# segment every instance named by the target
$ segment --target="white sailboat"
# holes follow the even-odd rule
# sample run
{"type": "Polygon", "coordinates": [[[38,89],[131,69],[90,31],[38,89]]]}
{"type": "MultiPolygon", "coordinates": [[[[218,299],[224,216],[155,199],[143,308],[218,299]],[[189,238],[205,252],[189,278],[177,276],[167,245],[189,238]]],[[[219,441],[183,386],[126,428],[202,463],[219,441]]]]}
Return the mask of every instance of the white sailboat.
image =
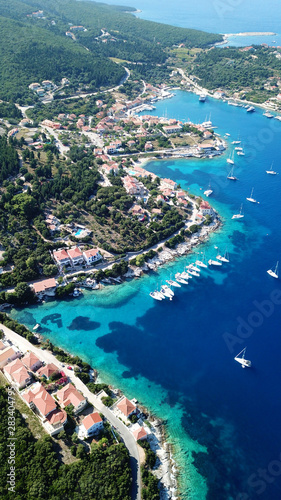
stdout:
{"type": "Polygon", "coordinates": [[[232,219],[239,219],[237,220],[244,218],[244,214],[242,212],[243,208],[243,204],[241,204],[240,210],[239,214],[234,214],[232,217],[232,219]]]}
{"type": "Polygon", "coordinates": [[[234,166],[233,166],[230,171],[227,177],[227,179],[235,181],[239,179],[235,176],[234,177],[233,171],[234,173],[234,166]]]}
{"type": "Polygon", "coordinates": [[[175,278],[178,282],[184,284],[188,285],[188,281],[181,276],[181,273],[177,272],[179,273],[176,273],[175,278]]]}
{"type": "Polygon", "coordinates": [[[234,165],[234,150],[228,159],[227,158],[227,163],[232,164],[230,165],[234,165]]]}
{"type": "Polygon", "coordinates": [[[203,253],[203,258],[204,259],[200,260],[199,259],[195,261],[196,266],[203,268],[207,268],[208,267],[206,263],[205,253],[201,252],[203,253]]]}
{"type": "Polygon", "coordinates": [[[251,193],[250,197],[247,197],[246,199],[251,202],[254,203],[260,203],[258,202],[257,201],[257,200],[253,198],[253,193],[254,189],[253,187],[251,193]]]}
{"type": "Polygon", "coordinates": [[[274,270],[273,269],[269,269],[267,272],[269,275],[276,279],[278,279],[278,270],[279,262],[278,260],[274,270]]]}
{"type": "Polygon", "coordinates": [[[153,291],[155,292],[150,292],[149,294],[152,298],[156,300],[161,301],[163,298],[157,290],[153,291]]]}
{"type": "Polygon", "coordinates": [[[210,260],[208,262],[209,266],[221,266],[222,264],[223,263],[217,260],[208,259],[210,260]]]}
{"type": "Polygon", "coordinates": [[[181,285],[177,282],[171,279],[170,280],[166,280],[166,281],[170,286],[177,287],[181,287],[181,285]]]}
{"type": "Polygon", "coordinates": [[[245,359],[245,357],[246,347],[233,359],[242,365],[242,368],[251,367],[251,361],[245,359]],[[241,354],[241,358],[240,356],[241,354]]]}
{"type": "Polygon", "coordinates": [[[279,174],[277,172],[273,170],[273,164],[272,162],[271,169],[267,170],[266,171],[267,174],[275,175],[279,174]]]}
{"type": "Polygon", "coordinates": [[[164,294],[164,296],[170,299],[171,301],[174,295],[174,293],[168,285],[162,285],[160,291],[160,292],[164,294]]]}
{"type": "Polygon", "coordinates": [[[229,255],[226,249],[225,252],[223,256],[219,254],[217,255],[216,259],[222,262],[229,263],[230,259],[229,261],[229,255]]]}

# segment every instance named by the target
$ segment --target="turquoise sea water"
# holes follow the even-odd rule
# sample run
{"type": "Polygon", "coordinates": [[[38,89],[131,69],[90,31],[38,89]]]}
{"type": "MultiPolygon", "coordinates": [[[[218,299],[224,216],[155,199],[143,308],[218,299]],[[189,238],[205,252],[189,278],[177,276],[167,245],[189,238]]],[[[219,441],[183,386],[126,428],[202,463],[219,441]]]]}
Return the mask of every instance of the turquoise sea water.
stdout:
{"type": "Polygon", "coordinates": [[[207,259],[216,256],[216,245],[222,252],[227,246],[231,262],[215,270],[205,270],[185,288],[176,289],[174,301],[154,302],[148,295],[156,286],[195,259],[192,255],[183,257],[144,278],[100,291],[85,292],[84,297],[65,302],[53,302],[19,311],[13,311],[12,316],[32,328],[37,322],[43,326],[46,337],[72,352],[82,356],[98,369],[102,379],[124,390],[129,397],[136,397],[152,411],[166,421],[170,441],[174,444],[177,462],[180,466],[180,483],[182,498],[194,500],[244,500],[248,499],[281,500],[280,427],[280,381],[281,377],[280,356],[281,289],[279,281],[269,277],[266,271],[280,259],[281,238],[280,227],[281,162],[280,155],[281,122],[266,119],[259,110],[249,116],[243,108],[232,107],[210,98],[203,105],[194,94],[177,91],[175,98],[158,103],[154,114],[201,122],[210,117],[219,134],[230,133],[229,148],[225,155],[216,159],[159,161],[150,162],[146,168],[164,177],[171,177],[192,193],[202,194],[210,182],[214,192],[210,200],[222,217],[223,227],[196,251],[205,251],[207,259]],[[235,158],[237,183],[225,179],[230,169],[225,160],[234,147],[230,143],[240,137],[247,156],[235,158]],[[244,370],[232,358],[246,346],[253,368],[244,370]],[[231,220],[232,214],[237,212],[242,202],[246,217],[241,221],[231,220]],[[264,172],[272,163],[280,175],[271,177],[264,172]],[[253,187],[257,205],[246,201],[253,187]],[[266,470],[266,479],[260,479],[261,470],[266,470]]]}
{"type": "Polygon", "coordinates": [[[129,0],[122,2],[119,0],[107,0],[106,3],[116,5],[128,5],[142,11],[136,15],[139,17],[145,19],[183,27],[197,29],[209,32],[220,33],[259,32],[273,32],[278,35],[267,37],[234,37],[230,39],[229,45],[249,45],[255,43],[267,43],[270,45],[281,45],[280,16],[281,18],[281,4],[279,0],[268,0],[267,2],[260,0],[201,0],[197,2],[191,1],[174,0],[173,2],[166,0],[129,0]]]}

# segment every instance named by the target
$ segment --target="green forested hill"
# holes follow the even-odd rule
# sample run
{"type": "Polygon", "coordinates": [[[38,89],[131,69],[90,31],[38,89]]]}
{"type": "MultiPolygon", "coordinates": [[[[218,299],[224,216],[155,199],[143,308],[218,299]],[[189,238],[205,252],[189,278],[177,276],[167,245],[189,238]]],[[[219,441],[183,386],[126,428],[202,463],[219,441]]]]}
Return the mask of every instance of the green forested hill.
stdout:
{"type": "Polygon", "coordinates": [[[164,64],[167,58],[165,49],[175,44],[184,43],[187,47],[197,46],[201,47],[220,40],[221,36],[194,30],[190,30],[142,20],[115,8],[101,3],[70,0],[8,0],[0,0],[0,50],[1,56],[0,79],[0,99],[17,101],[21,103],[28,103],[28,95],[33,97],[27,87],[31,82],[49,79],[58,84],[62,77],[67,77],[77,87],[81,82],[91,90],[117,84],[124,74],[124,69],[108,58],[115,57],[133,62],[140,62],[148,66],[147,70],[151,72],[151,65],[164,64]],[[70,29],[71,24],[84,26],[88,31],[82,32],[73,31],[76,41],[65,35],[70,29]],[[96,39],[101,33],[102,28],[111,33],[106,44],[100,39],[96,39]],[[29,16],[36,10],[44,10],[44,19],[29,16]]]}
{"type": "Polygon", "coordinates": [[[124,74],[124,69],[104,57],[94,56],[80,45],[65,37],[49,32],[42,27],[10,19],[0,17],[0,51],[1,55],[0,76],[0,99],[18,101],[25,100],[29,92],[28,85],[33,82],[48,79],[58,84],[62,77],[68,77],[72,82],[90,84],[94,90],[102,86],[108,86],[118,83],[124,74]]]}

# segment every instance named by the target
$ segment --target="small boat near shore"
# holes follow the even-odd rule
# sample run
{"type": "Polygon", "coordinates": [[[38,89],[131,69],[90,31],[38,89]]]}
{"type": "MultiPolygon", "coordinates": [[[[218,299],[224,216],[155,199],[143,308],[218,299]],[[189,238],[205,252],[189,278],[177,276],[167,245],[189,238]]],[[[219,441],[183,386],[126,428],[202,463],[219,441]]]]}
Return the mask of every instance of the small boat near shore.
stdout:
{"type": "Polygon", "coordinates": [[[247,113],[250,113],[255,112],[255,107],[253,106],[251,106],[247,108],[247,113]]]}
{"type": "Polygon", "coordinates": [[[206,96],[207,98],[206,94],[202,93],[199,95],[199,102],[205,102],[206,100],[206,96]]]}
{"type": "Polygon", "coordinates": [[[235,356],[234,360],[241,364],[242,368],[251,367],[251,361],[245,359],[246,346],[240,353],[235,356]],[[239,356],[242,355],[241,357],[239,356]]]}

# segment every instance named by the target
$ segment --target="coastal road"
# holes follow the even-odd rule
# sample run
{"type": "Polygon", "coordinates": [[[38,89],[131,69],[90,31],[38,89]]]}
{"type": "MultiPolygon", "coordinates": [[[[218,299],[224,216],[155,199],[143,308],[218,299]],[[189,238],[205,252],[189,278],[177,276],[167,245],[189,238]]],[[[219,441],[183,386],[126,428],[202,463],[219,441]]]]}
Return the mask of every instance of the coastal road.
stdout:
{"type": "Polygon", "coordinates": [[[0,324],[0,328],[4,333],[7,339],[9,339],[18,349],[24,353],[28,350],[34,352],[38,358],[46,363],[53,363],[61,369],[68,376],[70,380],[95,408],[98,411],[104,415],[109,422],[118,432],[128,450],[130,457],[130,463],[132,471],[132,487],[131,496],[132,500],[141,500],[141,488],[140,465],[140,459],[136,442],[133,436],[125,424],[114,415],[109,408],[104,405],[98,397],[91,392],[79,378],[75,376],[73,370],[69,370],[60,362],[56,358],[50,351],[39,349],[25,339],[2,324],[0,324]]]}

